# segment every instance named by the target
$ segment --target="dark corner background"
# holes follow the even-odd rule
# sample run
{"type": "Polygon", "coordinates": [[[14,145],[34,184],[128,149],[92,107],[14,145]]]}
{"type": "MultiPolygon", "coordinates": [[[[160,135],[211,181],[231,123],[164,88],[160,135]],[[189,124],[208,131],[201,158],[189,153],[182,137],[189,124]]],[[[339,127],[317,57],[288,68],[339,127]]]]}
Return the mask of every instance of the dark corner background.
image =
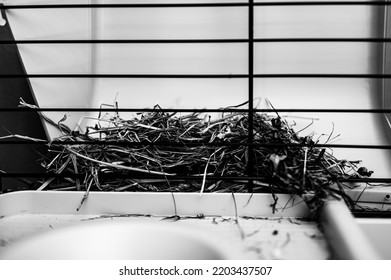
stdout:
{"type": "MultiPolygon", "coordinates": [[[[39,162],[42,157],[39,153],[44,153],[45,149],[44,145],[10,144],[0,144],[0,172],[12,173],[43,172],[39,162]]],[[[0,111],[0,137],[13,133],[36,138],[47,139],[41,120],[36,112],[8,112],[0,111]]],[[[34,104],[33,92],[30,84],[28,78],[0,78],[0,108],[17,108],[19,103],[19,98],[23,98],[27,103],[34,104]]],[[[0,75],[9,74],[26,74],[25,69],[16,44],[0,44],[0,75]]],[[[0,193],[10,191],[30,189],[34,188],[34,178],[13,178],[3,177],[0,175],[0,193]]],[[[2,4],[0,4],[0,10],[3,17],[7,22],[5,26],[0,26],[0,40],[15,40],[11,28],[6,16],[5,11],[1,9],[2,4]]]]}

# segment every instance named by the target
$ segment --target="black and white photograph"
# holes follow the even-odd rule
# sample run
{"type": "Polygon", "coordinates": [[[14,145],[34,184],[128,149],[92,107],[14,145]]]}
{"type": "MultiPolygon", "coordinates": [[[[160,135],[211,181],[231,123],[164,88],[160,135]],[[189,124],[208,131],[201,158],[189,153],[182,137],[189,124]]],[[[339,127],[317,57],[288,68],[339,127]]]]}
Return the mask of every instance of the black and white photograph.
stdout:
{"type": "Polygon", "coordinates": [[[340,1],[266,0],[0,0],[0,278],[5,279],[52,279],[44,267],[51,266],[56,273],[70,262],[67,277],[93,279],[150,279],[235,278],[242,279],[296,277],[326,279],[337,276],[367,279],[376,268],[381,276],[391,259],[391,3],[385,0],[340,1]],[[331,266],[324,275],[318,270],[331,266]],[[96,274],[86,274],[92,266],[96,274]]]}

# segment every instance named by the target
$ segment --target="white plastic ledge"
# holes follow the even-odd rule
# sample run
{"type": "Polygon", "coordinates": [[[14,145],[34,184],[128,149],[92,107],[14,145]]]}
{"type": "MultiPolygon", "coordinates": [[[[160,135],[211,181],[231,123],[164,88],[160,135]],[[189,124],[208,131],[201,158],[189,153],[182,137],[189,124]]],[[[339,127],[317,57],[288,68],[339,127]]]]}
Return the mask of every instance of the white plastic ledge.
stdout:
{"type": "Polygon", "coordinates": [[[82,207],[77,211],[85,192],[53,191],[21,191],[0,195],[0,216],[5,216],[25,213],[48,214],[89,214],[93,215],[106,214],[115,214],[186,215],[195,215],[202,214],[211,216],[215,215],[224,216],[239,216],[292,217],[309,217],[309,210],[305,203],[299,198],[284,194],[277,194],[278,200],[274,214],[271,206],[274,200],[271,194],[242,194],[216,193],[201,194],[195,193],[170,193],[120,192],[90,192],[82,207]]]}

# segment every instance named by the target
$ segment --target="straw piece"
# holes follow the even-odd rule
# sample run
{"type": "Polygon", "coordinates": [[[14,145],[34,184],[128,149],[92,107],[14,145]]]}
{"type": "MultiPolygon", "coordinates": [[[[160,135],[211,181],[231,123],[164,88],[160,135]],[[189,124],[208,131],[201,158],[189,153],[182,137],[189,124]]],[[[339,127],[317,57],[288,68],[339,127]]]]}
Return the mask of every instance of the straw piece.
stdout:
{"type": "Polygon", "coordinates": [[[163,175],[172,176],[176,174],[172,174],[161,172],[146,170],[125,166],[120,165],[106,162],[101,161],[82,155],[68,147],[66,149],[70,152],[79,157],[87,160],[93,162],[98,163],[101,165],[112,167],[120,169],[124,169],[132,171],[136,171],[138,172],[154,174],[159,175],[163,175]]]}

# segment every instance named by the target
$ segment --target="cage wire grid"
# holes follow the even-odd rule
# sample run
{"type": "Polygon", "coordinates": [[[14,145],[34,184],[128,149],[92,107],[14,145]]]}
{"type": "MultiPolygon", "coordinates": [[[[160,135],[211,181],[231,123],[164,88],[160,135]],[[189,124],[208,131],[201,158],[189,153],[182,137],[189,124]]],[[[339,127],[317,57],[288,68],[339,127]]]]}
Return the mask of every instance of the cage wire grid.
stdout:
{"type": "MultiPolygon", "coordinates": [[[[269,6],[390,6],[389,1],[298,1],[264,2],[248,1],[246,2],[191,3],[105,4],[53,4],[31,5],[0,5],[0,11],[5,12],[20,9],[90,9],[123,8],[131,9],[144,8],[186,8],[207,7],[217,9],[221,7],[235,8],[240,7],[247,8],[248,24],[248,38],[190,39],[100,39],[82,40],[78,39],[44,40],[40,39],[22,40],[2,40],[0,44],[14,44],[18,45],[29,44],[55,45],[60,44],[184,44],[188,43],[197,44],[225,44],[234,43],[247,45],[248,57],[247,65],[248,65],[247,73],[233,74],[229,73],[209,74],[133,74],[129,73],[113,74],[79,74],[75,73],[59,74],[40,73],[36,74],[0,74],[0,80],[23,78],[27,79],[44,78],[84,78],[93,79],[97,78],[146,79],[242,79],[247,81],[247,110],[237,107],[205,109],[183,108],[175,108],[169,109],[157,107],[151,108],[78,108],[72,107],[66,108],[46,107],[0,108],[0,112],[13,112],[34,111],[38,113],[47,112],[100,112],[171,113],[242,113],[247,115],[248,121],[248,135],[245,143],[223,143],[229,146],[246,146],[248,150],[247,169],[247,176],[208,176],[208,180],[224,180],[228,181],[243,180],[247,182],[248,192],[253,192],[253,181],[264,179],[255,175],[254,167],[254,158],[253,148],[258,147],[273,147],[284,146],[288,144],[261,144],[254,141],[254,113],[281,113],[285,112],[312,113],[341,113],[349,115],[355,113],[384,115],[390,114],[391,110],[387,108],[377,109],[338,109],[334,108],[314,109],[283,109],[279,108],[267,109],[259,109],[254,106],[254,81],[266,78],[277,79],[283,78],[296,79],[307,78],[334,79],[375,79],[383,81],[391,78],[391,74],[355,74],[327,73],[323,74],[315,73],[283,73],[259,74],[254,72],[254,66],[255,44],[300,42],[305,43],[319,42],[330,43],[348,42],[353,43],[390,43],[391,39],[386,37],[376,38],[262,38],[254,38],[254,9],[269,6]]],[[[119,141],[99,140],[51,140],[39,142],[27,138],[22,140],[1,139],[0,145],[69,144],[75,145],[80,144],[102,144],[131,145],[135,146],[152,145],[182,145],[179,143],[151,142],[123,143],[119,141]]],[[[330,148],[391,150],[391,145],[349,144],[311,143],[311,147],[330,148]]],[[[13,172],[9,173],[1,173],[0,178],[26,178],[77,177],[76,174],[62,173],[38,173],[13,172]]],[[[340,181],[350,183],[376,183],[391,184],[391,178],[347,178],[340,181]]],[[[183,180],[202,180],[204,175],[186,176],[177,175],[169,178],[183,180]]],[[[133,178],[156,179],[162,176],[154,174],[131,174],[133,178]]],[[[298,143],[290,146],[309,147],[309,143],[298,143]]],[[[201,143],[207,146],[217,146],[222,143],[201,143]]],[[[189,147],[198,143],[187,143],[189,147]]]]}

